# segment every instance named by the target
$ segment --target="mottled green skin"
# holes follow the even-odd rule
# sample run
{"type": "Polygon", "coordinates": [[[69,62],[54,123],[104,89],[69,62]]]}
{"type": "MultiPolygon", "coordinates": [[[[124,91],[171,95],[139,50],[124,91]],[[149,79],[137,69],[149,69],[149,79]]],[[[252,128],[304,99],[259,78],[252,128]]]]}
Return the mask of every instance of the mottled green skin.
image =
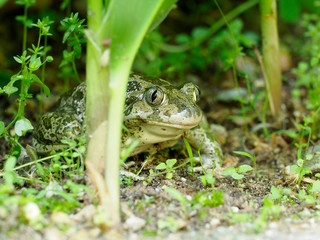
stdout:
{"type": "MultiPolygon", "coordinates": [[[[137,75],[131,75],[128,82],[124,114],[124,124],[129,131],[123,131],[122,142],[122,147],[126,146],[127,140],[132,139],[139,139],[140,143],[131,154],[131,156],[142,152],[148,152],[153,153],[161,149],[168,147],[173,146],[183,134],[193,147],[198,148],[203,140],[202,150],[203,154],[202,156],[203,164],[208,168],[212,167],[214,162],[220,167],[222,159],[222,152],[219,145],[216,141],[211,140],[202,128],[198,126],[201,121],[203,115],[196,103],[199,97],[199,90],[193,83],[186,83],[180,88],[176,88],[168,82],[161,79],[147,78],[137,75]]],[[[34,132],[33,144],[39,153],[44,153],[62,148],[61,139],[72,139],[79,135],[84,127],[85,107],[85,90],[86,86],[83,82],[70,94],[62,98],[59,106],[55,112],[46,114],[41,118],[34,132]]]]}

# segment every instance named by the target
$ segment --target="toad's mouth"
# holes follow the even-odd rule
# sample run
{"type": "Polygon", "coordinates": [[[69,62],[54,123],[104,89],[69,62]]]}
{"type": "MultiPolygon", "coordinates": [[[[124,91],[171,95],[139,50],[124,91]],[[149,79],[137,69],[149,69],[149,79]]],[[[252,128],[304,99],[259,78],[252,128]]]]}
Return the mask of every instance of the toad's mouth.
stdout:
{"type": "Polygon", "coordinates": [[[199,125],[199,122],[191,123],[170,123],[164,122],[152,121],[148,121],[144,124],[151,126],[149,127],[161,127],[165,128],[182,129],[190,129],[195,127],[199,125]]]}

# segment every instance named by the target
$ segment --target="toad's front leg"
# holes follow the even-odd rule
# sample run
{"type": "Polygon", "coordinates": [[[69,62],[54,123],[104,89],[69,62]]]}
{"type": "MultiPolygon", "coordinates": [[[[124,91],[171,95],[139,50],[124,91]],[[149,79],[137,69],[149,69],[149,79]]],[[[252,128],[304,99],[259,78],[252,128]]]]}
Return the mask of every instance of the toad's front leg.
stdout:
{"type": "MultiPolygon", "coordinates": [[[[223,159],[223,154],[220,145],[216,140],[209,136],[209,134],[200,126],[197,127],[189,130],[188,129],[185,133],[185,137],[186,139],[190,144],[192,146],[196,149],[200,149],[199,148],[202,142],[202,145],[200,150],[201,156],[202,166],[206,172],[210,170],[214,167],[219,169],[222,165],[223,159]]],[[[197,167],[193,170],[197,171],[201,171],[202,167],[197,167]]],[[[196,160],[200,161],[199,157],[197,157],[196,160]]]]}

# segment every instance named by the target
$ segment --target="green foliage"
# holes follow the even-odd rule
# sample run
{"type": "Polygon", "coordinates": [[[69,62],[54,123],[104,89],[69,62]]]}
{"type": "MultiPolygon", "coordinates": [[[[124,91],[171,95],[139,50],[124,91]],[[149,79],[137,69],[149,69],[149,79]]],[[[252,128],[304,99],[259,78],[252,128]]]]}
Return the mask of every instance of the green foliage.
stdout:
{"type": "Polygon", "coordinates": [[[173,176],[174,171],[175,173],[174,166],[176,164],[177,160],[175,159],[169,159],[165,161],[167,162],[165,163],[161,163],[157,166],[156,167],[157,170],[165,170],[166,176],[167,179],[171,179],[173,176]]]}
{"type": "Polygon", "coordinates": [[[210,184],[212,187],[214,183],[215,183],[216,179],[213,175],[213,173],[207,173],[199,177],[200,179],[200,180],[205,187],[208,184],[210,184]]]}
{"type": "Polygon", "coordinates": [[[43,190],[39,190],[35,188],[24,188],[17,194],[12,187],[7,184],[0,185],[0,207],[1,211],[0,220],[2,222],[6,222],[6,225],[0,224],[0,231],[4,233],[17,227],[17,223],[20,225],[27,224],[37,230],[41,230],[49,224],[45,219],[48,213],[59,211],[69,213],[75,210],[75,209],[84,206],[80,199],[84,193],[90,193],[90,190],[84,185],[72,183],[69,179],[65,184],[61,186],[56,182],[50,182],[48,186],[43,190]],[[17,221],[5,221],[11,215],[16,216],[17,221]]]}
{"type": "Polygon", "coordinates": [[[263,199],[263,206],[261,209],[259,217],[254,221],[254,229],[258,232],[259,232],[267,225],[267,221],[270,220],[277,220],[280,216],[284,208],[274,203],[275,202],[267,197],[263,199]]]}
{"type": "Polygon", "coordinates": [[[300,53],[304,58],[303,60],[298,63],[298,67],[292,70],[293,73],[297,75],[297,80],[295,84],[296,89],[293,90],[292,95],[294,97],[300,97],[300,94],[298,90],[301,86],[306,87],[308,96],[307,108],[316,112],[313,115],[312,128],[314,131],[319,129],[317,122],[319,121],[320,117],[318,113],[320,108],[320,102],[319,98],[320,90],[320,74],[317,70],[320,60],[320,49],[319,45],[320,33],[320,17],[315,14],[304,14],[301,22],[301,26],[306,30],[304,34],[304,43],[300,53]]]}
{"type": "Polygon", "coordinates": [[[159,230],[163,230],[166,229],[170,231],[171,232],[176,232],[179,228],[178,220],[170,216],[164,219],[159,219],[157,223],[157,226],[159,230]]]}
{"type": "Polygon", "coordinates": [[[16,164],[17,158],[13,156],[7,156],[6,163],[5,161],[4,168],[4,176],[5,184],[11,187],[13,186],[13,184],[18,182],[17,176],[14,171],[14,168],[16,164]]]}
{"type": "Polygon", "coordinates": [[[84,33],[85,25],[83,25],[84,19],[80,20],[78,17],[78,13],[71,13],[70,17],[64,18],[61,22],[61,29],[65,32],[63,38],[62,42],[68,44],[68,50],[63,50],[63,59],[59,66],[62,70],[62,74],[60,74],[60,77],[68,77],[72,76],[76,78],[80,84],[80,79],[77,71],[75,63],[75,59],[79,59],[81,55],[82,51],[82,44],[87,42],[85,36],[84,38],[84,33]],[[72,68],[73,74],[70,74],[69,72],[70,65],[72,68]]]}
{"type": "Polygon", "coordinates": [[[223,176],[231,176],[232,178],[236,180],[240,180],[244,178],[244,175],[241,173],[245,173],[251,171],[253,168],[249,165],[241,165],[237,168],[231,167],[230,168],[226,168],[222,173],[223,176]]]}
{"type": "MultiPolygon", "coordinates": [[[[233,153],[244,156],[248,157],[253,161],[254,167],[255,177],[257,177],[257,171],[256,158],[257,157],[253,156],[250,154],[246,152],[240,151],[233,151],[233,153]]],[[[248,167],[243,168],[245,169],[248,167]]]]}
{"type": "Polygon", "coordinates": [[[27,119],[23,117],[24,118],[22,118],[16,122],[15,126],[14,127],[15,133],[19,136],[25,135],[26,132],[34,129],[33,128],[33,127],[30,121],[27,119]]]}
{"type": "Polygon", "coordinates": [[[292,189],[272,186],[270,190],[271,194],[269,198],[273,200],[275,203],[282,204],[293,204],[297,203],[297,199],[301,201],[305,202],[305,204],[320,204],[319,194],[320,190],[320,181],[318,180],[316,181],[315,181],[311,184],[305,189],[301,189],[297,192],[292,191],[292,189]]]}
{"type": "Polygon", "coordinates": [[[242,212],[238,213],[230,212],[229,214],[228,212],[228,217],[232,219],[231,220],[233,224],[240,223],[244,223],[249,222],[254,220],[254,216],[253,213],[242,212]]]}
{"type": "Polygon", "coordinates": [[[302,11],[307,9],[310,12],[317,14],[319,14],[320,10],[319,1],[315,0],[280,0],[279,3],[279,14],[281,18],[285,21],[289,23],[295,23],[300,19],[302,11]]]}
{"type": "Polygon", "coordinates": [[[253,223],[249,225],[252,230],[256,232],[259,232],[267,226],[269,221],[273,221],[278,219],[280,216],[284,208],[283,207],[276,204],[273,200],[266,196],[263,200],[263,207],[262,207],[258,216],[254,216],[254,214],[253,213],[241,212],[232,212],[227,215],[232,219],[233,224],[234,223],[243,222],[251,222],[253,223]]]}
{"type": "Polygon", "coordinates": [[[194,159],[195,161],[193,154],[192,149],[188,141],[184,138],[183,139],[183,140],[187,149],[187,151],[190,161],[191,167],[195,166],[194,165],[194,159]]]}
{"type": "Polygon", "coordinates": [[[313,155],[307,154],[312,134],[312,130],[309,126],[312,119],[310,118],[304,117],[304,124],[298,124],[298,125],[300,129],[300,142],[295,144],[298,149],[297,154],[297,164],[291,165],[290,167],[290,171],[294,173],[298,174],[299,177],[298,180],[299,187],[303,176],[312,172],[309,168],[305,167],[305,162],[311,160],[313,155]],[[304,139],[305,135],[309,136],[308,137],[306,144],[303,139],[304,139]],[[305,151],[304,156],[303,155],[303,150],[305,151]]]}
{"type": "Polygon", "coordinates": [[[20,82],[20,91],[18,101],[18,110],[13,120],[6,126],[0,120],[0,137],[7,137],[11,146],[10,154],[18,157],[21,151],[21,147],[18,141],[19,137],[23,136],[29,131],[33,129],[31,122],[25,117],[25,110],[26,100],[34,96],[29,91],[30,86],[35,83],[41,86],[44,92],[47,96],[50,94],[50,90],[43,82],[44,79],[41,80],[36,73],[39,69],[44,67],[45,63],[53,61],[53,57],[45,55],[48,50],[47,46],[41,46],[41,41],[46,37],[51,35],[50,30],[50,25],[52,23],[47,16],[42,20],[38,20],[36,24],[30,23],[30,27],[35,27],[39,29],[39,32],[37,44],[33,45],[26,51],[26,38],[27,30],[26,32],[27,20],[27,8],[31,6],[35,1],[25,1],[16,1],[19,4],[25,5],[25,13],[23,16],[24,20],[23,23],[25,27],[24,29],[23,50],[22,54],[13,57],[16,62],[21,66],[19,72],[13,75],[8,83],[2,88],[0,88],[0,94],[4,93],[10,96],[18,91],[17,82],[20,82]],[[14,135],[9,134],[9,130],[14,126],[14,135]]]}
{"type": "MultiPolygon", "coordinates": [[[[174,73],[178,73],[182,76],[186,75],[186,71],[201,71],[211,66],[215,61],[219,60],[222,68],[227,69],[234,64],[235,59],[243,54],[242,49],[244,48],[251,48],[252,44],[257,44],[258,39],[258,35],[251,32],[249,33],[243,33],[243,22],[238,19],[230,23],[231,31],[227,30],[222,30],[212,37],[207,40],[206,44],[201,45],[197,45],[187,51],[163,53],[158,47],[160,45],[170,40],[162,36],[160,32],[156,31],[149,33],[143,42],[136,60],[134,68],[144,72],[150,76],[158,76],[162,74],[172,75],[174,73]]],[[[190,44],[207,35],[210,31],[210,29],[205,27],[197,27],[192,30],[191,34],[182,33],[175,36],[175,43],[180,45],[185,44],[190,44]]]]}
{"type": "Polygon", "coordinates": [[[203,207],[208,207],[213,208],[223,204],[224,202],[223,192],[219,190],[213,190],[215,191],[199,192],[194,196],[194,197],[191,203],[193,205],[200,204],[202,208],[203,207]]]}
{"type": "Polygon", "coordinates": [[[296,200],[293,198],[291,197],[294,195],[292,190],[289,188],[283,188],[279,186],[279,187],[272,186],[270,190],[271,193],[270,198],[276,202],[274,203],[289,203],[294,204],[296,200]]]}
{"type": "Polygon", "coordinates": [[[292,23],[296,22],[299,19],[301,11],[301,4],[300,6],[299,0],[280,0],[279,9],[279,13],[282,19],[286,21],[287,22],[292,23]]]}
{"type": "Polygon", "coordinates": [[[188,200],[186,196],[185,196],[179,191],[173,188],[166,187],[164,190],[169,193],[170,196],[180,202],[184,210],[185,215],[187,215],[187,213],[193,209],[200,209],[204,207],[208,207],[213,208],[221,205],[224,203],[224,199],[223,192],[219,190],[210,190],[203,192],[204,191],[199,191],[192,199],[188,200]]]}

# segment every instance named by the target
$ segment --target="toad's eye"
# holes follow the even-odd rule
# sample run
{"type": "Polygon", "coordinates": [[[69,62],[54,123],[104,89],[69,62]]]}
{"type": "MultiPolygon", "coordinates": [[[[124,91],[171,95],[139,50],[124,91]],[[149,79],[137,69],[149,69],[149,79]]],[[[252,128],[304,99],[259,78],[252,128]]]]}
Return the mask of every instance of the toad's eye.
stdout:
{"type": "Polygon", "coordinates": [[[148,88],[146,92],[145,93],[145,98],[148,104],[152,106],[156,106],[160,105],[164,102],[165,98],[165,94],[162,89],[156,86],[151,86],[153,87],[148,88]]]}
{"type": "Polygon", "coordinates": [[[189,98],[190,99],[194,102],[195,102],[195,103],[199,101],[200,97],[200,92],[199,87],[192,83],[187,83],[183,85],[180,90],[182,93],[186,94],[189,98]]]}
{"type": "Polygon", "coordinates": [[[197,102],[200,100],[200,88],[199,90],[198,86],[195,85],[193,96],[194,96],[194,101],[197,102]]]}

